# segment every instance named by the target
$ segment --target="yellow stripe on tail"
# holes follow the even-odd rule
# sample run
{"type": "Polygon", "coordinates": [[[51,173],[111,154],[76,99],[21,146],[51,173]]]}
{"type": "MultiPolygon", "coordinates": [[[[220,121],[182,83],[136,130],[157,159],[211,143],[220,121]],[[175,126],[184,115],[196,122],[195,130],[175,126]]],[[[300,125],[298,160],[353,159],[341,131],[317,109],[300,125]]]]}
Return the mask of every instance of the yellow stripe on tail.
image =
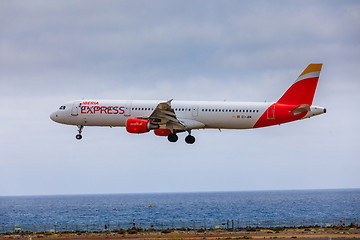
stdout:
{"type": "Polygon", "coordinates": [[[320,63],[311,63],[313,64],[309,64],[307,68],[301,73],[299,77],[300,77],[306,74],[313,72],[320,72],[322,68],[322,64],[320,63]]]}

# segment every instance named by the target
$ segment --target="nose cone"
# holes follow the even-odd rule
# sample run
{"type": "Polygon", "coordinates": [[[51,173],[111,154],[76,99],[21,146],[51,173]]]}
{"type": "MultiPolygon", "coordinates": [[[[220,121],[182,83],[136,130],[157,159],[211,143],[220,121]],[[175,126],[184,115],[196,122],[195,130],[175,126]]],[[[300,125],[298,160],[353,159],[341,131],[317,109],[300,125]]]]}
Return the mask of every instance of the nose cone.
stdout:
{"type": "Polygon", "coordinates": [[[55,112],[50,115],[50,119],[56,122],[58,122],[58,117],[59,117],[57,113],[58,112],[55,112]]]}

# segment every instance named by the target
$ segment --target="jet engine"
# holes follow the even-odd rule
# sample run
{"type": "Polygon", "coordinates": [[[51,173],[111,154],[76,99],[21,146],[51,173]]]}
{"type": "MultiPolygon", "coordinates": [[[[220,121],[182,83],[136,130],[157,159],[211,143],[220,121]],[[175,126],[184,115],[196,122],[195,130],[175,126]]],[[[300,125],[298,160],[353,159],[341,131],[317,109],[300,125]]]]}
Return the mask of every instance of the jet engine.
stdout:
{"type": "Polygon", "coordinates": [[[149,132],[151,130],[158,129],[159,127],[159,125],[151,123],[148,119],[141,119],[131,118],[127,120],[126,125],[126,130],[130,133],[138,134],[143,133],[149,132]]]}
{"type": "Polygon", "coordinates": [[[168,129],[155,129],[154,131],[155,135],[160,136],[169,136],[171,133],[172,132],[168,129]]]}

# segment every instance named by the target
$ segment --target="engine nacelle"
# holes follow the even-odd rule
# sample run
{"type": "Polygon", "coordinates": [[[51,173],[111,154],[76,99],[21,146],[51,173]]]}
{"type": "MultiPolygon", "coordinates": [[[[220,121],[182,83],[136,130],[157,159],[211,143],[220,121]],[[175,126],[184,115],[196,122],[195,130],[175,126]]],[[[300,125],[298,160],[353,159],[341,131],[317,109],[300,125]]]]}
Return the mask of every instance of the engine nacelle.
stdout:
{"type": "Polygon", "coordinates": [[[158,127],[160,126],[156,124],[152,124],[148,119],[141,119],[131,118],[127,120],[126,125],[126,130],[130,133],[138,134],[143,133],[149,132],[151,130],[160,128],[158,127]]]}
{"type": "Polygon", "coordinates": [[[171,131],[168,129],[155,129],[154,131],[155,135],[160,136],[167,136],[171,134],[171,131]]]}

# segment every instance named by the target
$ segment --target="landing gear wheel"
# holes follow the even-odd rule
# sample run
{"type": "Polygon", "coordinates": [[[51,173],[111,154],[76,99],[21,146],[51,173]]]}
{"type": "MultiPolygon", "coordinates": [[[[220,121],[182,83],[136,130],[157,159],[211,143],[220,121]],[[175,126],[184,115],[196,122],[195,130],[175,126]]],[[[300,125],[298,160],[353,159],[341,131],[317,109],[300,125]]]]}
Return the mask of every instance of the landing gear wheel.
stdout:
{"type": "Polygon", "coordinates": [[[185,138],[185,142],[189,144],[193,144],[195,141],[195,137],[194,137],[190,135],[189,135],[185,138]]]}
{"type": "Polygon", "coordinates": [[[82,135],[81,134],[77,134],[76,137],[77,140],[81,140],[82,139],[82,135]]]}
{"type": "Polygon", "coordinates": [[[79,125],[78,126],[78,134],[76,135],[76,139],[79,140],[83,139],[82,138],[82,135],[81,134],[84,127],[85,126],[79,125]]]}
{"type": "Polygon", "coordinates": [[[176,142],[178,140],[178,136],[174,133],[172,133],[168,135],[168,140],[171,142],[176,142]]]}

